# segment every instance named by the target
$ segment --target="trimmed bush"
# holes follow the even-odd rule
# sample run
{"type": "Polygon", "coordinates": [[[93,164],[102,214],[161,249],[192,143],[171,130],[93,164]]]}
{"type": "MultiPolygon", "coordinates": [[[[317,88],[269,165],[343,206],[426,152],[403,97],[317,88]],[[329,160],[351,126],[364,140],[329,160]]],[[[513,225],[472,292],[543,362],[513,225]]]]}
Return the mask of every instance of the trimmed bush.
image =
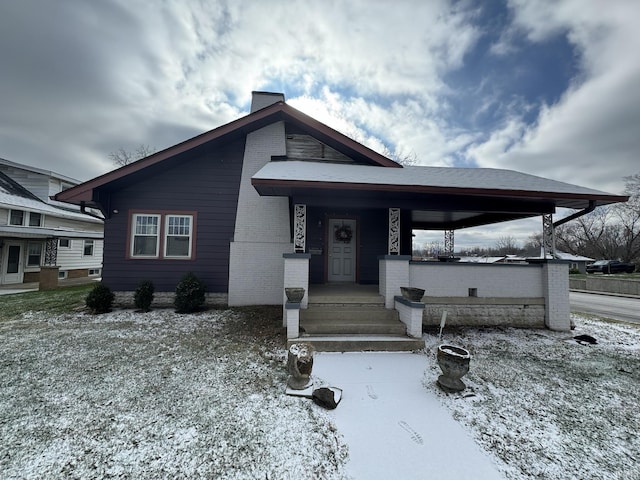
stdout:
{"type": "Polygon", "coordinates": [[[86,298],[85,302],[91,313],[96,314],[106,313],[110,311],[115,296],[108,286],[101,283],[98,283],[89,293],[86,298]]]}
{"type": "Polygon", "coordinates": [[[176,288],[174,305],[177,313],[189,313],[198,310],[205,302],[205,284],[194,274],[190,272],[181,278],[176,288]]]}
{"type": "Polygon", "coordinates": [[[144,312],[149,312],[151,308],[151,304],[153,300],[154,294],[154,286],[151,280],[145,280],[141,281],[134,293],[134,303],[136,307],[144,312]]]}

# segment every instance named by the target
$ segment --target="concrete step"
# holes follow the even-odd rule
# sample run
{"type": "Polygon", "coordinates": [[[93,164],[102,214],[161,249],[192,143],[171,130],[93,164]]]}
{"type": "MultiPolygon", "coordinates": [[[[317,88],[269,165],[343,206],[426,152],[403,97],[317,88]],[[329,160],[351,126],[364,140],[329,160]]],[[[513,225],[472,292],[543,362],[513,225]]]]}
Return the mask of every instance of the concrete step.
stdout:
{"type": "Polygon", "coordinates": [[[362,306],[343,306],[339,307],[333,306],[327,306],[309,305],[309,308],[300,310],[300,317],[301,321],[330,321],[334,320],[341,321],[350,321],[355,322],[359,321],[384,322],[390,322],[399,320],[398,312],[393,309],[389,309],[379,306],[364,305],[362,306]]]}
{"type": "Polygon", "coordinates": [[[362,321],[358,322],[332,321],[330,322],[315,321],[311,322],[305,322],[300,324],[301,331],[309,335],[333,335],[356,334],[385,335],[406,335],[406,326],[399,321],[379,323],[366,322],[362,321]]]}
{"type": "Polygon", "coordinates": [[[406,336],[380,335],[333,335],[329,336],[311,335],[302,335],[298,338],[294,339],[288,339],[287,344],[287,349],[291,344],[302,342],[311,343],[318,352],[347,352],[370,351],[412,351],[424,349],[425,345],[424,340],[410,338],[406,336]]]}
{"type": "Polygon", "coordinates": [[[386,335],[403,335],[407,332],[405,325],[400,322],[398,312],[378,306],[364,305],[366,306],[332,307],[314,305],[300,311],[300,328],[304,333],[312,335],[332,335],[355,334],[386,335]]]}

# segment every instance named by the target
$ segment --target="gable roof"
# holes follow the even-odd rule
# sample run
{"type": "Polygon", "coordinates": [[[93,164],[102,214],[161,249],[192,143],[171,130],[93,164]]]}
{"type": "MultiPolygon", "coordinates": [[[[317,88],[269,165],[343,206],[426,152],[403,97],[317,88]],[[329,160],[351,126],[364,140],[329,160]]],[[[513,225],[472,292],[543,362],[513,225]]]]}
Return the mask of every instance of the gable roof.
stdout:
{"type": "Polygon", "coordinates": [[[0,171],[0,199],[4,198],[6,200],[11,196],[16,197],[20,197],[34,201],[41,202],[39,198],[21,185],[5,174],[0,171]]]}
{"type": "MultiPolygon", "coordinates": [[[[54,217],[72,219],[92,223],[102,223],[100,219],[94,218],[78,211],[72,211],[67,208],[62,208],[44,202],[35,195],[2,172],[0,172],[0,207],[11,209],[17,209],[45,214],[54,217]]],[[[4,226],[2,230],[7,231],[11,226],[4,226]]],[[[23,232],[24,228],[18,231],[23,232]]]]}
{"type": "Polygon", "coordinates": [[[278,121],[289,122],[306,131],[322,142],[343,153],[366,164],[397,168],[402,168],[399,164],[331,128],[281,101],[270,105],[231,122],[110,172],[59,193],[54,198],[60,201],[99,207],[95,190],[168,160],[178,155],[200,147],[211,142],[223,142],[239,138],[251,132],[278,121]]]}

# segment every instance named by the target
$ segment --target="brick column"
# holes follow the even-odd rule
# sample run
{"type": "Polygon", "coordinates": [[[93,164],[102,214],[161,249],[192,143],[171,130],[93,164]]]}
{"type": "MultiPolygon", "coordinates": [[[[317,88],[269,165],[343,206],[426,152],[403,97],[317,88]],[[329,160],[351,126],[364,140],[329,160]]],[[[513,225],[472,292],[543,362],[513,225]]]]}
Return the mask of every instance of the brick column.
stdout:
{"type": "Polygon", "coordinates": [[[54,289],[58,287],[58,282],[59,266],[42,266],[40,271],[39,280],[39,290],[45,290],[54,289]]]}
{"type": "Polygon", "coordinates": [[[568,271],[569,262],[558,260],[545,260],[543,263],[542,276],[543,274],[543,291],[545,298],[545,324],[548,329],[559,331],[570,331],[570,325],[569,277],[568,271]]]}
{"type": "Polygon", "coordinates": [[[394,297],[400,294],[400,286],[410,286],[409,281],[409,263],[412,257],[408,255],[386,255],[379,257],[379,293],[385,298],[385,308],[390,309],[394,308],[394,297]]]}
{"type": "Polygon", "coordinates": [[[287,313],[286,308],[287,300],[284,288],[294,288],[299,287],[305,289],[305,294],[298,308],[308,308],[309,272],[309,263],[311,255],[307,253],[289,253],[283,254],[284,262],[284,287],[282,291],[283,313],[283,326],[287,326],[287,313]]]}

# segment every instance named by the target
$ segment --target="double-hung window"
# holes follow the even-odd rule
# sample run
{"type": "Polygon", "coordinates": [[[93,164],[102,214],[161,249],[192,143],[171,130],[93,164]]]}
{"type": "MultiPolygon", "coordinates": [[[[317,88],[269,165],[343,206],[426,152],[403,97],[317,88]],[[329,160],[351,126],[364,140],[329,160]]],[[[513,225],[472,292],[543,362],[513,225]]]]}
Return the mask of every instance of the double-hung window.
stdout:
{"type": "Polygon", "coordinates": [[[165,226],[166,230],[164,256],[168,258],[189,258],[191,255],[191,243],[192,227],[191,229],[192,217],[189,215],[165,215],[165,226]]]}
{"type": "Polygon", "coordinates": [[[137,258],[193,259],[193,252],[195,220],[195,214],[169,213],[134,213],[131,218],[130,258],[137,258]]]}
{"type": "Polygon", "coordinates": [[[42,250],[42,244],[40,243],[28,242],[28,251],[27,266],[40,266],[42,250]]]}
{"type": "Polygon", "coordinates": [[[159,237],[160,215],[152,214],[133,214],[133,231],[131,249],[131,257],[141,257],[154,258],[158,257],[159,243],[159,237]]]}
{"type": "Polygon", "coordinates": [[[9,225],[18,226],[23,226],[25,221],[25,212],[21,210],[11,210],[10,212],[9,225]]]}

